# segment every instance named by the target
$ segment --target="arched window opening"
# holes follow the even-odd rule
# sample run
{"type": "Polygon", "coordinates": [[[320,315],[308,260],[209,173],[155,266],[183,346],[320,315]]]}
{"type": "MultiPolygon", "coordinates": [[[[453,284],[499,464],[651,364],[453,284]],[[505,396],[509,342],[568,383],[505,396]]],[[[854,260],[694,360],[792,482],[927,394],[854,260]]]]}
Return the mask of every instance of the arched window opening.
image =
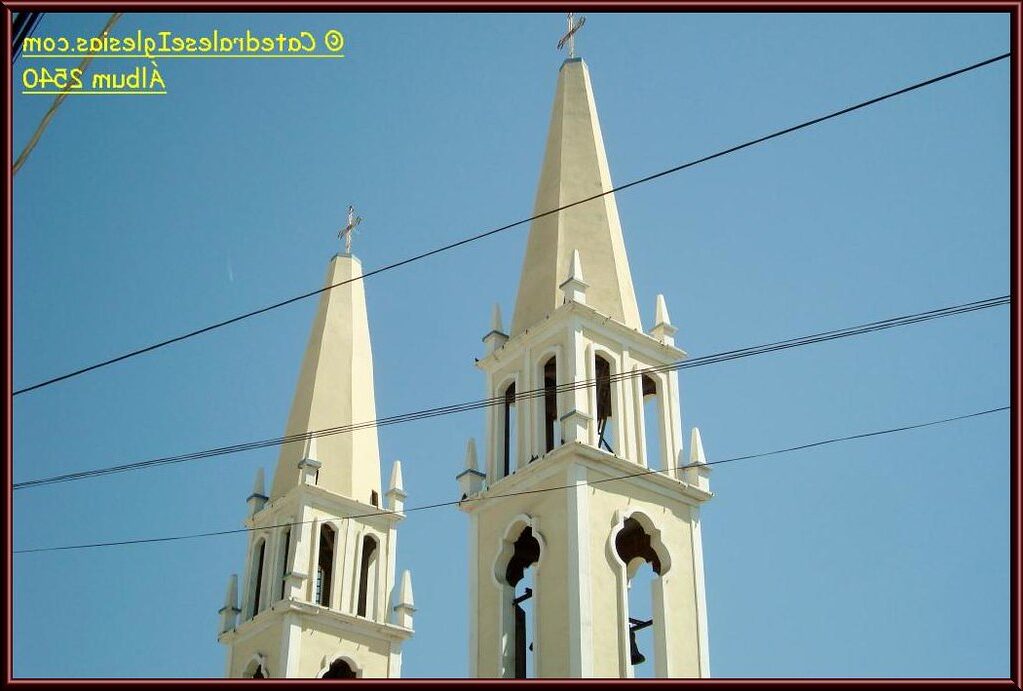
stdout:
{"type": "Polygon", "coordinates": [[[596,401],[598,437],[598,448],[602,447],[613,454],[614,450],[613,446],[615,442],[612,399],[611,374],[611,366],[609,362],[599,355],[595,355],[596,401]]]}
{"type": "Polygon", "coordinates": [[[516,403],[516,391],[514,381],[505,389],[503,409],[504,418],[503,461],[503,472],[502,477],[510,475],[513,461],[517,456],[516,403]]]}
{"type": "Polygon", "coordinates": [[[330,525],[321,525],[316,576],[316,603],[326,607],[330,607],[334,556],[337,533],[330,525]]]}
{"type": "Polygon", "coordinates": [[[651,469],[663,469],[664,465],[662,458],[661,400],[657,382],[648,375],[642,375],[642,382],[644,431],[646,458],[647,466],[651,469]]]}
{"type": "Polygon", "coordinates": [[[259,679],[270,678],[264,666],[264,661],[262,655],[257,655],[250,660],[241,673],[241,678],[248,678],[259,679]]]}
{"type": "Polygon", "coordinates": [[[654,592],[656,579],[660,577],[662,569],[661,561],[652,544],[651,537],[637,520],[631,517],[624,521],[623,527],[616,537],[615,546],[618,556],[626,566],[627,590],[627,617],[629,641],[629,661],[635,678],[656,676],[655,664],[650,653],[655,650],[653,628],[655,624],[654,592]]]}
{"type": "Polygon", "coordinates": [[[535,651],[532,639],[535,628],[535,603],[533,599],[534,569],[529,568],[539,560],[540,546],[530,527],[526,527],[514,544],[514,551],[506,569],[505,580],[513,590],[512,607],[512,615],[514,623],[514,678],[526,678],[535,675],[535,651]]]}
{"type": "Polygon", "coordinates": [[[360,567],[358,605],[357,603],[357,614],[361,616],[367,616],[368,603],[374,600],[375,591],[377,554],[377,542],[373,537],[366,535],[363,540],[362,557],[360,567]]]}
{"type": "Polygon", "coordinates": [[[643,561],[628,583],[628,598],[630,660],[635,678],[650,678],[656,676],[651,653],[654,649],[652,595],[653,581],[657,576],[648,562],[643,561]]]}
{"type": "Polygon", "coordinates": [[[253,617],[261,611],[261,595],[264,565],[265,559],[266,544],[265,540],[260,540],[255,550],[255,554],[252,572],[252,607],[251,612],[253,617]]]}
{"type": "Polygon", "coordinates": [[[323,674],[321,678],[328,679],[353,679],[358,677],[348,662],[342,659],[338,659],[333,661],[327,671],[323,674]]]}
{"type": "Polygon", "coordinates": [[[545,440],[545,453],[553,450],[558,442],[557,437],[558,412],[557,407],[557,372],[556,357],[551,357],[545,364],[543,369],[544,391],[544,418],[545,440]]]}
{"type": "Polygon", "coordinates": [[[280,582],[279,599],[284,599],[287,591],[287,577],[290,571],[289,556],[291,532],[290,527],[283,532],[282,547],[280,557],[280,571],[279,578],[280,582]]]}

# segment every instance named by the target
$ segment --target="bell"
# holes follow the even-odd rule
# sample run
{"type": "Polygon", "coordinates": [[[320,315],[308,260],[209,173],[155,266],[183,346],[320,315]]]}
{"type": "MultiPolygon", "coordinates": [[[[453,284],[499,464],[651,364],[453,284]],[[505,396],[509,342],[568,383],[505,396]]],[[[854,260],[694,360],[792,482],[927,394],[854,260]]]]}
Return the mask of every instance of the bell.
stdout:
{"type": "Polygon", "coordinates": [[[646,658],[640,651],[637,644],[635,630],[630,629],[631,664],[635,666],[645,662],[646,658]]]}

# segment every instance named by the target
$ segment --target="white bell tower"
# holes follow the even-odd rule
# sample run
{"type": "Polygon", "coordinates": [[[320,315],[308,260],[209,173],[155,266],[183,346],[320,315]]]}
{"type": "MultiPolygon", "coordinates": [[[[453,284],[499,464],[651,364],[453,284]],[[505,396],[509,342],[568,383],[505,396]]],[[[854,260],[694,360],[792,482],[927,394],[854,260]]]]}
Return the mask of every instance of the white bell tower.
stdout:
{"type": "MultiPolygon", "coordinates": [[[[270,496],[266,496],[261,469],[248,502],[249,545],[241,591],[238,576],[231,576],[221,617],[219,640],[228,647],[226,677],[305,678],[400,677],[402,643],[412,635],[413,602],[410,573],[406,570],[395,590],[396,525],[403,519],[404,492],[400,462],[394,462],[387,492],[381,497],[380,464],[376,427],[283,444],[270,496]]],[[[344,284],[323,292],[307,346],[286,431],[286,437],[376,419],[371,348],[360,261],[348,253],[332,258],[325,285],[344,284]]]]}
{"type": "MultiPolygon", "coordinates": [[[[479,454],[470,440],[464,470],[459,476],[461,507],[469,517],[469,662],[472,677],[709,677],[707,621],[699,506],[712,496],[698,431],[692,429],[691,468],[684,470],[683,439],[677,372],[664,367],[683,359],[663,296],[657,296],[652,329],[643,332],[614,196],[610,194],[532,222],[511,327],[506,333],[496,308],[478,367],[485,373],[487,394],[501,403],[487,409],[486,435],[479,454]],[[635,584],[642,567],[653,573],[644,595],[635,584]]],[[[587,67],[581,58],[570,58],[561,66],[534,212],[540,213],[613,189],[587,67]]]]}

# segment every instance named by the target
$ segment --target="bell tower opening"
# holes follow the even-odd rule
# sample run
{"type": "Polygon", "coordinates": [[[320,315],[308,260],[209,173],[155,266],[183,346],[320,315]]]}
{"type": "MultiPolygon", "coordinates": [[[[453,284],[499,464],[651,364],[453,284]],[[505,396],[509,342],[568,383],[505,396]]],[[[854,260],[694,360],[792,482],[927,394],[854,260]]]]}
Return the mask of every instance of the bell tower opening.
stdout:
{"type": "Polygon", "coordinates": [[[337,533],[330,525],[323,525],[320,530],[319,551],[317,562],[316,583],[316,603],[329,608],[331,601],[332,577],[333,573],[334,553],[337,533]]]}
{"type": "Polygon", "coordinates": [[[557,391],[557,366],[556,357],[552,357],[544,364],[543,371],[544,393],[544,446],[545,452],[553,451],[558,442],[557,436],[559,432],[558,426],[557,391]]]}
{"type": "Polygon", "coordinates": [[[506,389],[504,393],[503,414],[503,471],[501,477],[505,477],[511,474],[514,460],[517,458],[516,393],[515,383],[513,381],[506,389]]]}
{"type": "Polygon", "coordinates": [[[615,538],[615,547],[617,554],[626,567],[626,622],[628,634],[628,663],[633,677],[656,677],[659,669],[663,668],[664,661],[656,659],[662,652],[654,639],[663,635],[663,621],[657,620],[663,613],[655,600],[659,600],[662,564],[649,533],[637,519],[630,517],[623,522],[622,527],[615,538]]]}
{"type": "Polygon", "coordinates": [[[332,662],[328,670],[323,674],[321,678],[326,679],[356,679],[357,675],[348,662],[342,659],[338,659],[332,662]]]}
{"type": "MultiPolygon", "coordinates": [[[[368,606],[374,599],[374,587],[376,579],[377,549],[377,542],[372,536],[366,535],[363,540],[362,554],[359,577],[359,589],[357,611],[358,616],[367,616],[368,606]]],[[[375,612],[370,612],[371,619],[375,612]]]]}
{"type": "Polygon", "coordinates": [[[661,398],[658,383],[651,377],[647,375],[642,375],[642,393],[645,451],[646,464],[648,468],[660,470],[665,469],[665,464],[662,457],[662,437],[661,398]]]}
{"type": "Polygon", "coordinates": [[[280,559],[279,588],[279,599],[284,599],[287,593],[287,576],[290,571],[289,561],[288,560],[289,556],[291,532],[290,527],[283,531],[280,559]]]}
{"type": "Polygon", "coordinates": [[[603,448],[614,455],[615,434],[614,415],[612,402],[611,363],[600,355],[595,355],[596,404],[597,416],[598,448],[603,448]]]}
{"type": "Polygon", "coordinates": [[[252,566],[251,594],[252,592],[250,616],[254,617],[261,611],[261,596],[263,575],[266,552],[266,541],[261,538],[255,550],[254,562],[252,566]]]}
{"type": "Polygon", "coordinates": [[[513,544],[513,551],[505,572],[505,580],[511,590],[512,644],[511,654],[513,674],[514,678],[527,678],[536,676],[535,646],[536,615],[534,595],[534,575],[531,566],[539,561],[540,545],[533,533],[531,527],[526,526],[513,544]]]}

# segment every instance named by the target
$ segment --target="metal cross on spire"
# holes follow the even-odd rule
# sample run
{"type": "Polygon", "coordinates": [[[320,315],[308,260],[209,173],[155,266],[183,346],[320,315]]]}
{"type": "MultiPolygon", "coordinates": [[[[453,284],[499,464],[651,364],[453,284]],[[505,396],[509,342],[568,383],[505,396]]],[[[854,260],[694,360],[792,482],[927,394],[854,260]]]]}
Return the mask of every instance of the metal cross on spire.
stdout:
{"type": "Polygon", "coordinates": [[[351,254],[351,250],[352,236],[356,227],[361,223],[362,218],[355,215],[354,205],[350,205],[347,210],[347,223],[338,233],[338,238],[344,240],[346,254],[351,254]]]}
{"type": "Polygon", "coordinates": [[[568,46],[569,58],[575,58],[575,33],[582,27],[586,20],[586,17],[580,17],[577,23],[574,18],[574,13],[570,12],[567,15],[567,32],[559,41],[557,45],[558,50],[562,49],[567,42],[568,46]]]}

